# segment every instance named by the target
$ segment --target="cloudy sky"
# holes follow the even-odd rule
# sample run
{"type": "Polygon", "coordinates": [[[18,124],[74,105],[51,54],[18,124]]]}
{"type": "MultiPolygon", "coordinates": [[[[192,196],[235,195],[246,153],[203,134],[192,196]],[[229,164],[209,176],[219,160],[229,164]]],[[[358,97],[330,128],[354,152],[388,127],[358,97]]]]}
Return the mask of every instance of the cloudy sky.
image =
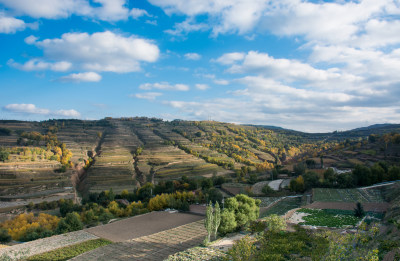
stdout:
{"type": "Polygon", "coordinates": [[[0,0],[0,119],[42,120],[52,118],[100,119],[108,116],[115,117],[146,116],[166,119],[215,120],[227,122],[272,125],[310,132],[344,130],[379,123],[400,123],[400,0],[204,0],[0,0]]]}

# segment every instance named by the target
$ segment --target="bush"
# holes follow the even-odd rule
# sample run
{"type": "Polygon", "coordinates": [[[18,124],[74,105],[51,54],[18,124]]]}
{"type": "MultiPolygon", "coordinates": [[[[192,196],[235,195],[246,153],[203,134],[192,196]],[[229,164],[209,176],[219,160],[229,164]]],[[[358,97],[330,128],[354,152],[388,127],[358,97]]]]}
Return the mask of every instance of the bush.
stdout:
{"type": "Polygon", "coordinates": [[[281,231],[286,230],[287,225],[285,219],[282,217],[275,214],[272,214],[264,219],[264,220],[266,224],[266,229],[267,227],[268,231],[277,232],[281,231]]]}
{"type": "Polygon", "coordinates": [[[251,257],[255,254],[256,248],[254,244],[254,240],[249,237],[250,236],[246,236],[241,239],[235,242],[233,246],[228,252],[226,257],[225,260],[234,261],[251,260],[251,257]]]}
{"type": "Polygon", "coordinates": [[[221,224],[219,230],[222,234],[225,234],[231,232],[237,228],[245,226],[248,223],[257,219],[259,215],[259,206],[261,202],[260,200],[256,200],[247,196],[248,195],[239,194],[234,197],[226,199],[225,208],[221,215],[221,224]]]}
{"type": "Polygon", "coordinates": [[[75,212],[71,213],[68,213],[65,218],[61,219],[60,222],[59,222],[56,230],[58,234],[61,234],[74,231],[80,230],[83,228],[83,224],[79,217],[79,215],[75,212]]]}
{"type": "Polygon", "coordinates": [[[10,242],[12,238],[11,237],[8,233],[8,231],[6,229],[0,228],[0,243],[6,243],[10,242]]]}
{"type": "Polygon", "coordinates": [[[262,192],[266,195],[269,195],[275,192],[268,184],[266,185],[262,188],[262,192]]]}

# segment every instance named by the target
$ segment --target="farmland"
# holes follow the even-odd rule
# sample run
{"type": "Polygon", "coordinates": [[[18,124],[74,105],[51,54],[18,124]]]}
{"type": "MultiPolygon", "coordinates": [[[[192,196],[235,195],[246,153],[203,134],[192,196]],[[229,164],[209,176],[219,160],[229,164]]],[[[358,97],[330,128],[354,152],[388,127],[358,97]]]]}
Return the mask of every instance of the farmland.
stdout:
{"type": "Polygon", "coordinates": [[[381,188],[371,189],[335,189],[317,188],[313,188],[313,201],[332,202],[363,202],[361,203],[368,202],[384,202],[384,200],[381,188]]]}
{"type": "Polygon", "coordinates": [[[301,224],[315,226],[319,226],[334,227],[338,228],[346,226],[355,226],[361,219],[354,216],[353,212],[348,212],[337,210],[330,210],[310,209],[306,209],[301,209],[296,211],[298,212],[308,214],[303,217],[304,222],[300,223],[301,224]]]}
{"type": "Polygon", "coordinates": [[[279,201],[275,204],[261,212],[260,210],[260,217],[265,217],[272,214],[283,215],[288,211],[292,209],[300,207],[302,203],[301,201],[301,197],[288,197],[279,201]]]}

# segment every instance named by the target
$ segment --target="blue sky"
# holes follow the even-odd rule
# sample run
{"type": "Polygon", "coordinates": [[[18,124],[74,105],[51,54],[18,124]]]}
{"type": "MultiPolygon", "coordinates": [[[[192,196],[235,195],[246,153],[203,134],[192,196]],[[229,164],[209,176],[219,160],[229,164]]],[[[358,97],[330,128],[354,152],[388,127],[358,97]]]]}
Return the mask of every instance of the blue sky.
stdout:
{"type": "Polygon", "coordinates": [[[146,116],[167,119],[206,120],[210,118],[218,121],[278,126],[309,132],[344,130],[379,123],[400,123],[400,4],[398,0],[321,1],[291,0],[137,0],[0,0],[0,90],[0,119],[42,120],[52,118],[100,119],[108,116],[115,117],[146,116]]]}

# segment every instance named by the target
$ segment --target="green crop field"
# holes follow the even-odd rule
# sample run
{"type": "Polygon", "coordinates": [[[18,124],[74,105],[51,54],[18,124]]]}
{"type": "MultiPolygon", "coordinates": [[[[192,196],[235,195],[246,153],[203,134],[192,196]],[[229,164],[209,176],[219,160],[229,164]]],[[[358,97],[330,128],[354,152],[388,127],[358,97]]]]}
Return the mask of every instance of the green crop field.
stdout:
{"type": "Polygon", "coordinates": [[[332,202],[362,202],[360,203],[369,202],[384,202],[383,196],[380,189],[336,189],[318,188],[314,188],[313,191],[313,201],[332,202]]]}
{"type": "Polygon", "coordinates": [[[283,215],[288,211],[292,209],[297,208],[301,206],[301,198],[299,197],[294,197],[292,198],[286,198],[278,202],[271,207],[261,213],[260,214],[260,218],[262,218],[268,216],[272,214],[283,215]]]}
{"type": "Polygon", "coordinates": [[[349,226],[355,226],[361,219],[354,216],[353,213],[339,210],[331,210],[309,209],[301,209],[296,212],[305,213],[309,215],[302,217],[305,222],[299,223],[306,225],[317,226],[334,227],[339,228],[349,226]]]}

